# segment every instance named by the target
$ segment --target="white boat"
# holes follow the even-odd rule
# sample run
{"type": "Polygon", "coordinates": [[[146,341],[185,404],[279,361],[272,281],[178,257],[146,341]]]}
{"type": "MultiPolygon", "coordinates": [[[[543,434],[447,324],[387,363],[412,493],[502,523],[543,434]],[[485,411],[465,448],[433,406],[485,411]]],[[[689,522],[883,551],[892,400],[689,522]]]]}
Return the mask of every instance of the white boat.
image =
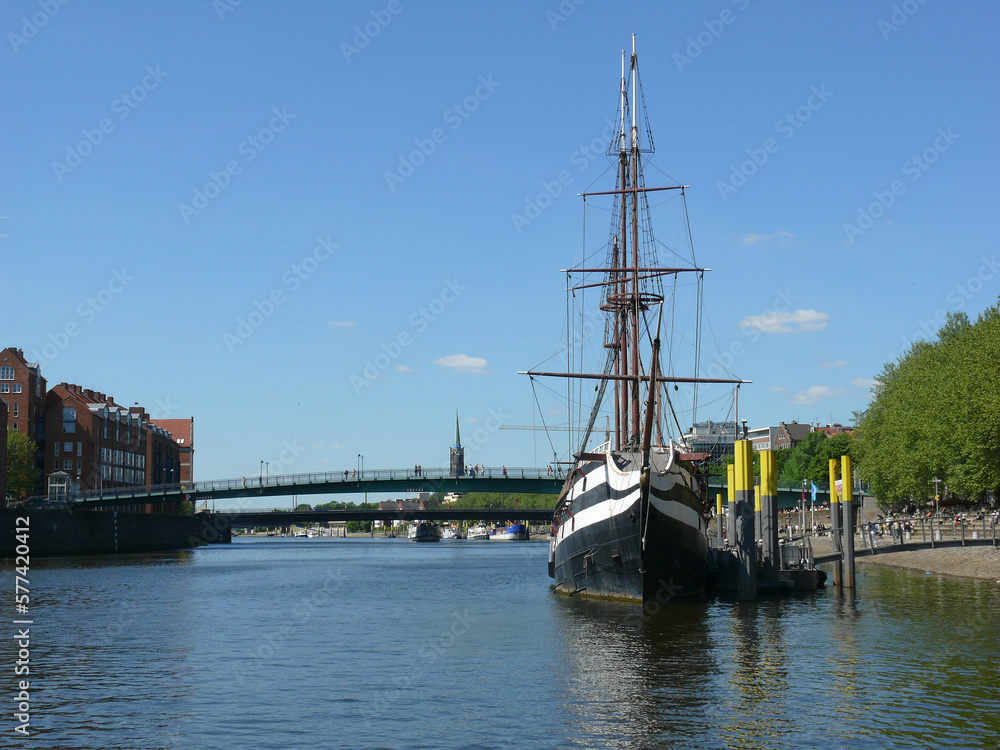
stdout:
{"type": "Polygon", "coordinates": [[[452,526],[447,528],[443,529],[442,535],[442,539],[448,540],[451,539],[462,539],[464,538],[460,531],[452,526]]]}
{"type": "Polygon", "coordinates": [[[434,523],[423,521],[414,523],[410,527],[408,537],[411,541],[420,542],[433,542],[440,541],[442,537],[441,527],[434,523]]]}
{"type": "Polygon", "coordinates": [[[512,523],[504,529],[498,528],[490,535],[490,539],[496,541],[520,541],[529,539],[529,534],[527,526],[521,523],[512,523]]]}
{"type": "Polygon", "coordinates": [[[469,528],[466,537],[469,540],[488,540],[490,536],[488,528],[484,525],[480,524],[469,528]]]}

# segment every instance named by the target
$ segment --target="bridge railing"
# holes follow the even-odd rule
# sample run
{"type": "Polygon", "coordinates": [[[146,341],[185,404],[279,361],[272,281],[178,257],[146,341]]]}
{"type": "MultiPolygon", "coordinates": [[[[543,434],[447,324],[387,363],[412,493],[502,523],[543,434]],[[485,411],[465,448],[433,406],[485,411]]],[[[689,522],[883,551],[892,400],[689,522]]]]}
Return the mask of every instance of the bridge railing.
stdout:
{"type": "Polygon", "coordinates": [[[457,476],[447,468],[404,468],[301,473],[264,476],[248,476],[229,479],[174,483],[145,486],[110,488],[74,492],[56,497],[36,496],[29,499],[28,504],[38,505],[86,500],[110,500],[149,497],[151,502],[157,502],[156,498],[183,493],[194,494],[216,491],[247,490],[317,484],[358,484],[366,482],[413,480],[422,482],[438,480],[519,479],[560,479],[563,471],[549,468],[502,467],[482,467],[481,471],[465,473],[457,476]]]}

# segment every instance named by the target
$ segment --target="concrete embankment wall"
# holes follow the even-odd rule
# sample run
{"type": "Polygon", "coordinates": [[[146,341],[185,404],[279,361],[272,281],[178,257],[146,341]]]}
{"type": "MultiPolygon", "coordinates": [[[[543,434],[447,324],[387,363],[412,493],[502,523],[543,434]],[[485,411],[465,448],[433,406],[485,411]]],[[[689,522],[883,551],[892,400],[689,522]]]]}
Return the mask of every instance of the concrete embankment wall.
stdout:
{"type": "Polygon", "coordinates": [[[30,556],[56,556],[129,552],[192,548],[206,544],[232,541],[227,519],[200,514],[186,516],[83,510],[2,509],[0,513],[0,558],[14,558],[19,542],[16,535],[27,532],[30,556]],[[17,518],[28,518],[27,524],[19,522],[17,518]]]}

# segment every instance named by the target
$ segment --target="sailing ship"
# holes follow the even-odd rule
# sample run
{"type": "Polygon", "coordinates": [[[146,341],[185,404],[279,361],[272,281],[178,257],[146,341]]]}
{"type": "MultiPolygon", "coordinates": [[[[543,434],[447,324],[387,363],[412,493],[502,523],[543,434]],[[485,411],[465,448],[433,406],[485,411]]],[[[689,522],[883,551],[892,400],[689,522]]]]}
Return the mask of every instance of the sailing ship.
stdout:
{"type": "Polygon", "coordinates": [[[734,379],[707,379],[691,377],[666,376],[660,365],[661,335],[666,280],[692,274],[699,288],[706,270],[693,262],[677,267],[661,265],[657,258],[657,244],[650,225],[648,193],[664,190],[684,191],[685,186],[646,187],[642,169],[653,148],[648,131],[640,142],[639,122],[648,127],[642,102],[633,34],[630,61],[623,50],[617,128],[607,154],[618,166],[615,190],[582,194],[584,199],[596,195],[613,196],[612,225],[603,266],[590,268],[587,261],[566,271],[570,294],[591,288],[599,290],[599,306],[604,315],[604,370],[596,373],[527,371],[528,377],[558,377],[597,381],[596,398],[554,513],[550,537],[549,572],[560,592],[641,601],[703,596],[709,583],[708,545],[705,509],[706,494],[699,481],[698,464],[709,456],[691,452],[684,444],[663,437],[662,416],[669,412],[678,421],[666,386],[681,383],[741,383],[734,379]],[[613,392],[614,426],[609,424],[603,445],[587,450],[606,392],[613,392]]]}

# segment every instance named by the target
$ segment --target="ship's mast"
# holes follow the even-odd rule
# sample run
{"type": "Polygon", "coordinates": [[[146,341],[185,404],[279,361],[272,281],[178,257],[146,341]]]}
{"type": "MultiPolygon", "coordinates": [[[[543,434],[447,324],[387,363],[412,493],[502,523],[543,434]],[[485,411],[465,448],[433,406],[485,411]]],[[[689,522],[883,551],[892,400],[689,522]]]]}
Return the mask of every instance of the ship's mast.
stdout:
{"type": "MultiPolygon", "coordinates": [[[[637,378],[640,374],[639,353],[639,330],[638,269],[640,264],[639,249],[638,204],[640,197],[638,191],[631,193],[632,243],[632,276],[630,305],[632,317],[632,375],[637,378]]],[[[639,156],[638,131],[636,122],[637,114],[637,60],[635,50],[635,37],[633,33],[630,67],[632,82],[632,98],[630,105],[632,116],[631,141],[631,186],[639,188],[638,166],[639,156]]],[[[639,388],[641,382],[637,379],[632,382],[631,426],[633,439],[637,439],[640,433],[639,388]]]]}

